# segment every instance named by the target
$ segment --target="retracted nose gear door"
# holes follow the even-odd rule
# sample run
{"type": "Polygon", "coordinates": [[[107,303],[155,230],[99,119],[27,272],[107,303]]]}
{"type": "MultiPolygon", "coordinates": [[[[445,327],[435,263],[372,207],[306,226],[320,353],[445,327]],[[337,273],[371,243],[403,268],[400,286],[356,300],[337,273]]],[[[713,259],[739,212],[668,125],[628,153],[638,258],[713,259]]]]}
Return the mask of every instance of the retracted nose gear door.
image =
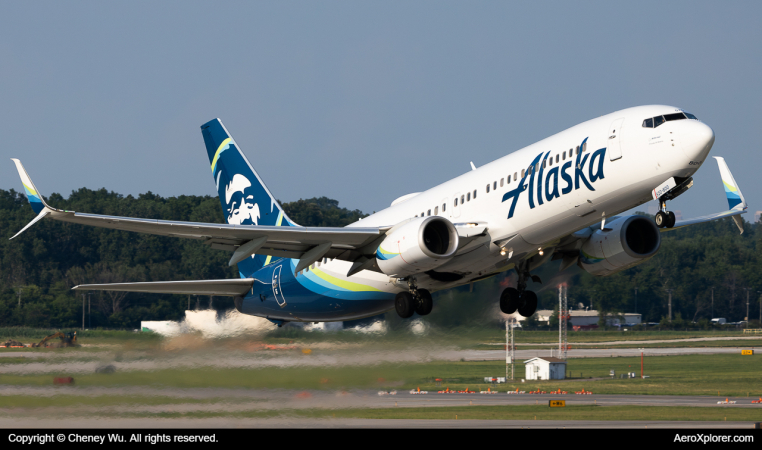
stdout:
{"type": "Polygon", "coordinates": [[[278,265],[273,271],[272,285],[273,293],[277,303],[281,307],[286,307],[286,302],[282,292],[281,285],[281,271],[282,265],[278,265]]]}

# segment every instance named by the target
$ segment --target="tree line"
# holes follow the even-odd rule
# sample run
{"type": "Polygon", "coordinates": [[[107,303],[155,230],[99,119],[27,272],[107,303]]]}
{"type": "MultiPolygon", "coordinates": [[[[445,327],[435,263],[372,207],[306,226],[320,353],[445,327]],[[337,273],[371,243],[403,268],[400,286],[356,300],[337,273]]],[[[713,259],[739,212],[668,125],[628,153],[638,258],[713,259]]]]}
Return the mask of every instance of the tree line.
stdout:
{"type": "MultiPolygon", "coordinates": [[[[24,194],[11,190],[0,190],[0,242],[0,326],[26,326],[44,328],[81,327],[83,297],[70,289],[77,284],[232,278],[238,277],[235,268],[228,267],[229,252],[211,249],[200,241],[157,236],[43,220],[12,241],[8,239],[35,217],[24,194]]],[[[729,218],[714,222],[662,233],[662,248],[656,256],[643,264],[608,277],[594,277],[576,268],[558,273],[557,262],[550,262],[537,271],[544,284],[529,284],[538,293],[540,308],[553,309],[557,302],[556,286],[564,281],[568,286],[570,305],[582,304],[604,312],[640,312],[646,322],[660,322],[667,314],[667,299],[671,289],[673,320],[692,322],[718,316],[736,322],[746,317],[746,300],[749,295],[751,317],[759,317],[762,260],[757,250],[761,236],[758,224],[745,224],[745,232],[742,236],[729,218]]],[[[122,195],[105,189],[93,190],[82,188],[65,197],[53,193],[47,200],[52,206],[67,210],[109,215],[196,222],[223,223],[223,213],[217,197],[207,196],[162,197],[150,192],[135,197],[122,195]]],[[[233,307],[231,298],[113,292],[92,292],[83,299],[90,309],[87,326],[93,328],[137,328],[141,320],[180,320],[188,307],[227,309],[233,307]]],[[[515,273],[506,272],[471,285],[435,293],[435,309],[425,320],[442,327],[499,323],[502,317],[496,304],[501,290],[515,282],[515,273]]],[[[305,226],[344,226],[366,216],[362,211],[342,208],[336,200],[321,197],[283,203],[284,210],[295,222],[305,226]]],[[[395,321],[393,311],[386,317],[395,321]]]]}

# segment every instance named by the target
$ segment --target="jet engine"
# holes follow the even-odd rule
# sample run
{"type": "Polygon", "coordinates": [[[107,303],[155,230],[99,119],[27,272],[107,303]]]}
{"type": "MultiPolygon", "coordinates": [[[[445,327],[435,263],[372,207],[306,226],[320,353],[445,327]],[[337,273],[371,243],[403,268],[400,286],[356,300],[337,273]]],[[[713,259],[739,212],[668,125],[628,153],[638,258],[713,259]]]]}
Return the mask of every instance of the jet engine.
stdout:
{"type": "Polygon", "coordinates": [[[376,258],[378,266],[382,272],[390,276],[402,277],[431,270],[441,265],[454,256],[458,248],[459,242],[459,235],[453,224],[447,219],[437,216],[416,218],[399,224],[387,232],[387,236],[376,251],[376,258]]]}
{"type": "Polygon", "coordinates": [[[606,224],[605,230],[596,230],[583,244],[580,250],[578,265],[584,270],[596,276],[606,276],[634,266],[646,261],[658,252],[661,242],[660,233],[653,221],[646,217],[640,216],[627,216],[613,220],[606,224]]]}

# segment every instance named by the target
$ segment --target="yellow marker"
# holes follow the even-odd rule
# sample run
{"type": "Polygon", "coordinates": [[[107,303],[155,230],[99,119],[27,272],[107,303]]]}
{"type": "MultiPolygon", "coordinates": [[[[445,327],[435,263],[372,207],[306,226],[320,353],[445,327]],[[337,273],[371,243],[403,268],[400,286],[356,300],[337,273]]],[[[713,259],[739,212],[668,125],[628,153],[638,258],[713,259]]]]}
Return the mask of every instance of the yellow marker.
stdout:
{"type": "Polygon", "coordinates": [[[743,355],[753,355],[753,350],[751,349],[744,349],[746,350],[742,350],[741,353],[743,355]]]}
{"type": "Polygon", "coordinates": [[[549,407],[565,407],[565,400],[550,400],[549,403],[549,407]]]}

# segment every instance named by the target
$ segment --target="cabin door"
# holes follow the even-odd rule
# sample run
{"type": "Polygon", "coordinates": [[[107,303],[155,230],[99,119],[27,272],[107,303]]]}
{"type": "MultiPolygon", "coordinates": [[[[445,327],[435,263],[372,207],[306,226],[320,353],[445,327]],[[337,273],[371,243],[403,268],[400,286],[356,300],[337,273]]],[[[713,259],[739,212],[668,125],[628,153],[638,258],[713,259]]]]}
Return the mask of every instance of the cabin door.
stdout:
{"type": "Polygon", "coordinates": [[[607,152],[609,155],[611,162],[622,158],[622,155],[620,139],[621,129],[624,119],[625,118],[619,118],[613,122],[607,131],[608,135],[607,144],[607,152]]]}

